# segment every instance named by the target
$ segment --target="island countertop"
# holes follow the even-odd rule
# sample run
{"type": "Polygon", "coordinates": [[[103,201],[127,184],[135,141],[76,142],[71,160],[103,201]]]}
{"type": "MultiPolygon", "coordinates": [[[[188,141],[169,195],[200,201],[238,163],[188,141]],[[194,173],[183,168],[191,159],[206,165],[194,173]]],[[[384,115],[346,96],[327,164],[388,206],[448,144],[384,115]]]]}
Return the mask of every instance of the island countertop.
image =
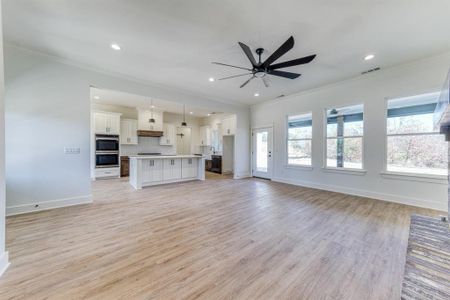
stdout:
{"type": "Polygon", "coordinates": [[[193,155],[129,155],[128,157],[131,159],[164,159],[183,158],[205,158],[205,156],[203,155],[195,155],[191,154],[193,155]]]}

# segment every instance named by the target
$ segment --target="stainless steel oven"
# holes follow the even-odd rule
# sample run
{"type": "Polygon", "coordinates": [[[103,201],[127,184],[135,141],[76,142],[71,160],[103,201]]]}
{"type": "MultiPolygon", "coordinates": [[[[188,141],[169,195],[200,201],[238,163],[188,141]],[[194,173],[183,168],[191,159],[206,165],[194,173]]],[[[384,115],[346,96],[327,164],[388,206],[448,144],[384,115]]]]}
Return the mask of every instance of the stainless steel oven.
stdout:
{"type": "Polygon", "coordinates": [[[98,134],[95,136],[96,150],[97,151],[119,151],[119,136],[117,135],[106,135],[98,134]]]}
{"type": "Polygon", "coordinates": [[[117,151],[96,151],[96,168],[106,168],[119,167],[119,152],[117,151]]]}

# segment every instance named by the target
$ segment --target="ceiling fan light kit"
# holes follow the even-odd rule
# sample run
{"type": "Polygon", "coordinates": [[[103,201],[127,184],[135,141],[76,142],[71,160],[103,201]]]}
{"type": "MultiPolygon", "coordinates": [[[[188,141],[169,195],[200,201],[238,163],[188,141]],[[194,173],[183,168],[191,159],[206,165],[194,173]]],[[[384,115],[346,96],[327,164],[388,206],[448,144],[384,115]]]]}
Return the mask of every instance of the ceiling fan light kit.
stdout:
{"type": "Polygon", "coordinates": [[[265,87],[269,87],[269,81],[267,75],[276,76],[291,79],[295,79],[301,76],[301,74],[278,70],[280,69],[310,63],[316,56],[315,54],[300,58],[275,64],[272,64],[294,47],[294,39],[292,35],[288,40],[284,43],[263,62],[261,60],[261,56],[264,52],[264,48],[257,48],[255,51],[258,56],[258,63],[255,59],[250,48],[245,44],[239,41],[238,43],[246,56],[252,64],[252,68],[248,68],[226,64],[218,62],[212,62],[213,64],[235,68],[248,71],[247,73],[230,76],[218,79],[219,80],[225,80],[238,77],[251,75],[252,76],[239,86],[242,88],[255,78],[262,80],[265,87]]]}

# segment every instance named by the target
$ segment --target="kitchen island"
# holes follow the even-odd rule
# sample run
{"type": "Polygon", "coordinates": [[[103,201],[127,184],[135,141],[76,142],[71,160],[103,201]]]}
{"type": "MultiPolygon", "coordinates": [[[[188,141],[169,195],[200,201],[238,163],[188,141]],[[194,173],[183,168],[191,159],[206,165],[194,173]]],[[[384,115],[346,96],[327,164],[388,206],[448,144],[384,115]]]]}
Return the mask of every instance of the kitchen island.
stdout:
{"type": "Polygon", "coordinates": [[[129,180],[131,185],[136,189],[141,189],[142,187],[162,184],[186,181],[195,180],[205,180],[205,157],[198,155],[133,155],[129,157],[129,165],[130,175],[129,180]]]}

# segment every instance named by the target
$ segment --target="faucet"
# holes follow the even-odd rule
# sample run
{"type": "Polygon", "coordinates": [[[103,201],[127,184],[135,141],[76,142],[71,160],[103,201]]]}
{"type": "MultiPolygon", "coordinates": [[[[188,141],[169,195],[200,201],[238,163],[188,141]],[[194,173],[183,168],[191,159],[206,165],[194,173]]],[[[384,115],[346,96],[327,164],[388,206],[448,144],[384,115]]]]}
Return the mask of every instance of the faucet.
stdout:
{"type": "Polygon", "coordinates": [[[216,153],[215,148],[214,146],[211,146],[211,150],[213,153],[214,155],[216,153]]]}

